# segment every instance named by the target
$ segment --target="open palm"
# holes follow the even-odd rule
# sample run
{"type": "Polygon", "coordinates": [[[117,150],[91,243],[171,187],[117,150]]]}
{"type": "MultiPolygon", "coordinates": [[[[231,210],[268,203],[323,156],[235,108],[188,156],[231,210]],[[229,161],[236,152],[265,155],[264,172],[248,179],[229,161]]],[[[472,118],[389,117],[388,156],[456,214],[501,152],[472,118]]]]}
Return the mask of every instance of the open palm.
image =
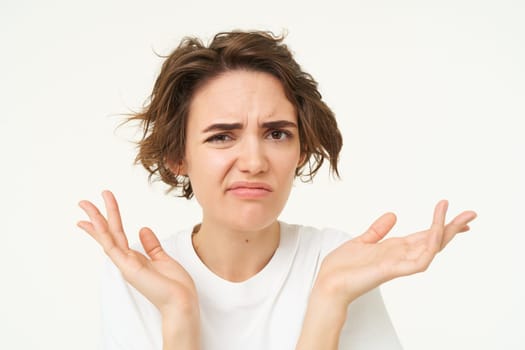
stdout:
{"type": "Polygon", "coordinates": [[[89,234],[101,245],[105,252],[121,272],[124,278],[157,307],[162,314],[167,314],[181,316],[198,313],[198,303],[196,290],[193,281],[184,268],[164,251],[154,233],[148,228],[142,228],[139,233],[141,243],[147,256],[135,250],[130,249],[127,239],[122,226],[121,217],[116,199],[111,192],[105,190],[102,194],[107,212],[107,217],[103,216],[95,205],[88,201],[81,201],[79,205],[89,217],[89,221],[80,221],[77,225],[89,234]]]}
{"type": "Polygon", "coordinates": [[[316,284],[320,288],[346,305],[359,296],[387,281],[398,277],[408,275],[426,270],[438,252],[442,250],[454,237],[458,233],[469,230],[468,223],[477,216],[473,211],[466,211],[457,216],[449,223],[445,225],[445,218],[448,205],[448,201],[440,201],[435,208],[432,226],[427,230],[418,232],[402,237],[396,237],[382,240],[395,224],[396,218],[394,214],[390,213],[385,214],[375,221],[365,233],[343,244],[328,255],[323,261],[316,284]]]}

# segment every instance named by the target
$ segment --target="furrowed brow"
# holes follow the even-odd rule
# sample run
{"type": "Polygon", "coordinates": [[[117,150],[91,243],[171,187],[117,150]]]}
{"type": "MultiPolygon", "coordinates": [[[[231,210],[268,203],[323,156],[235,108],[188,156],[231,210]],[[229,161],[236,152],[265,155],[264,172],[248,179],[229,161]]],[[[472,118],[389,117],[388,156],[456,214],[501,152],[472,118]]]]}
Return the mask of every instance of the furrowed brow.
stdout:
{"type": "Polygon", "coordinates": [[[228,131],[242,129],[242,124],[240,123],[218,123],[210,125],[203,130],[203,132],[220,131],[228,131]]]}
{"type": "Polygon", "coordinates": [[[297,128],[297,124],[291,121],[285,120],[279,120],[275,121],[272,121],[266,122],[262,124],[262,127],[270,129],[276,129],[288,127],[297,128]]]}

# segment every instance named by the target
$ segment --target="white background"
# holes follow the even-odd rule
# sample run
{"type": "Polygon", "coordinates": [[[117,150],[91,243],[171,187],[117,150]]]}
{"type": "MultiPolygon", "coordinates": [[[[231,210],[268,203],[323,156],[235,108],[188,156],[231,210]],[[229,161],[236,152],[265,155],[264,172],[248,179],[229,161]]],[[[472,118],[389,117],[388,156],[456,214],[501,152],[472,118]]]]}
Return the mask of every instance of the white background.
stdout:
{"type": "Polygon", "coordinates": [[[168,54],[184,35],[196,35],[208,40],[217,30],[246,29],[289,30],[287,42],[304,68],[318,80],[325,100],[336,112],[345,141],[341,161],[342,181],[331,180],[325,167],[311,185],[296,184],[281,220],[360,233],[384,211],[394,211],[400,219],[392,235],[402,235],[426,228],[430,223],[434,204],[441,198],[449,199],[451,216],[465,209],[477,210],[479,217],[472,225],[472,230],[453,241],[426,273],[393,281],[383,287],[385,300],[405,349],[524,349],[524,211],[525,23],[524,1],[317,1],[312,3],[277,1],[136,1],[1,1],[0,6],[1,189],[0,316],[0,349],[95,349],[99,343],[99,271],[104,255],[93,240],[74,226],[83,216],[76,203],[81,199],[100,201],[99,191],[108,187],[117,194],[130,240],[136,241],[138,228],[148,224],[162,237],[199,221],[197,204],[165,195],[163,185],[148,185],[145,170],[133,165],[132,131],[126,128],[114,132],[124,113],[139,109],[149,93],[162,61],[154,53],[168,54]]]}

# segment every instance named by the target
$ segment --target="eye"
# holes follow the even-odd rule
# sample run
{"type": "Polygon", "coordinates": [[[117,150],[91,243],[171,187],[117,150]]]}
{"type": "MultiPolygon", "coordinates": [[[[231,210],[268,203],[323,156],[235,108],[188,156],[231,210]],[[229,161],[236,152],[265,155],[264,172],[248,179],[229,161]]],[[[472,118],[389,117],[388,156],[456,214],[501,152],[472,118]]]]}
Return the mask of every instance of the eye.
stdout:
{"type": "Polygon", "coordinates": [[[216,134],[206,139],[206,142],[215,143],[224,143],[233,140],[233,139],[230,135],[224,134],[216,134]]]}
{"type": "Polygon", "coordinates": [[[273,140],[285,140],[293,136],[292,135],[290,132],[283,130],[271,130],[268,135],[268,139],[269,138],[273,140]]]}

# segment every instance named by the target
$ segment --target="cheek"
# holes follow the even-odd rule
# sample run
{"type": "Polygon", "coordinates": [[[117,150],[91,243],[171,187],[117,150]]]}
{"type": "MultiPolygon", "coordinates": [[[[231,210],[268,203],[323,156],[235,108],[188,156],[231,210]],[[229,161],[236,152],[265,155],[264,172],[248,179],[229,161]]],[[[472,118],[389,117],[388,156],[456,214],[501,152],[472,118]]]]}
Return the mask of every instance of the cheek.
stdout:
{"type": "Polygon", "coordinates": [[[213,177],[223,177],[230,167],[233,161],[233,157],[228,153],[223,150],[218,152],[209,152],[207,156],[206,164],[203,165],[211,171],[213,171],[213,177]]]}
{"type": "Polygon", "coordinates": [[[221,180],[231,165],[232,160],[231,159],[226,152],[215,152],[207,150],[202,152],[194,152],[188,155],[188,174],[194,186],[203,187],[211,186],[216,187],[217,182],[221,180]]]}
{"type": "Polygon", "coordinates": [[[296,170],[299,164],[300,158],[299,153],[288,153],[286,154],[282,154],[277,161],[280,166],[278,167],[280,170],[281,176],[289,178],[289,180],[294,180],[296,170]]]}

